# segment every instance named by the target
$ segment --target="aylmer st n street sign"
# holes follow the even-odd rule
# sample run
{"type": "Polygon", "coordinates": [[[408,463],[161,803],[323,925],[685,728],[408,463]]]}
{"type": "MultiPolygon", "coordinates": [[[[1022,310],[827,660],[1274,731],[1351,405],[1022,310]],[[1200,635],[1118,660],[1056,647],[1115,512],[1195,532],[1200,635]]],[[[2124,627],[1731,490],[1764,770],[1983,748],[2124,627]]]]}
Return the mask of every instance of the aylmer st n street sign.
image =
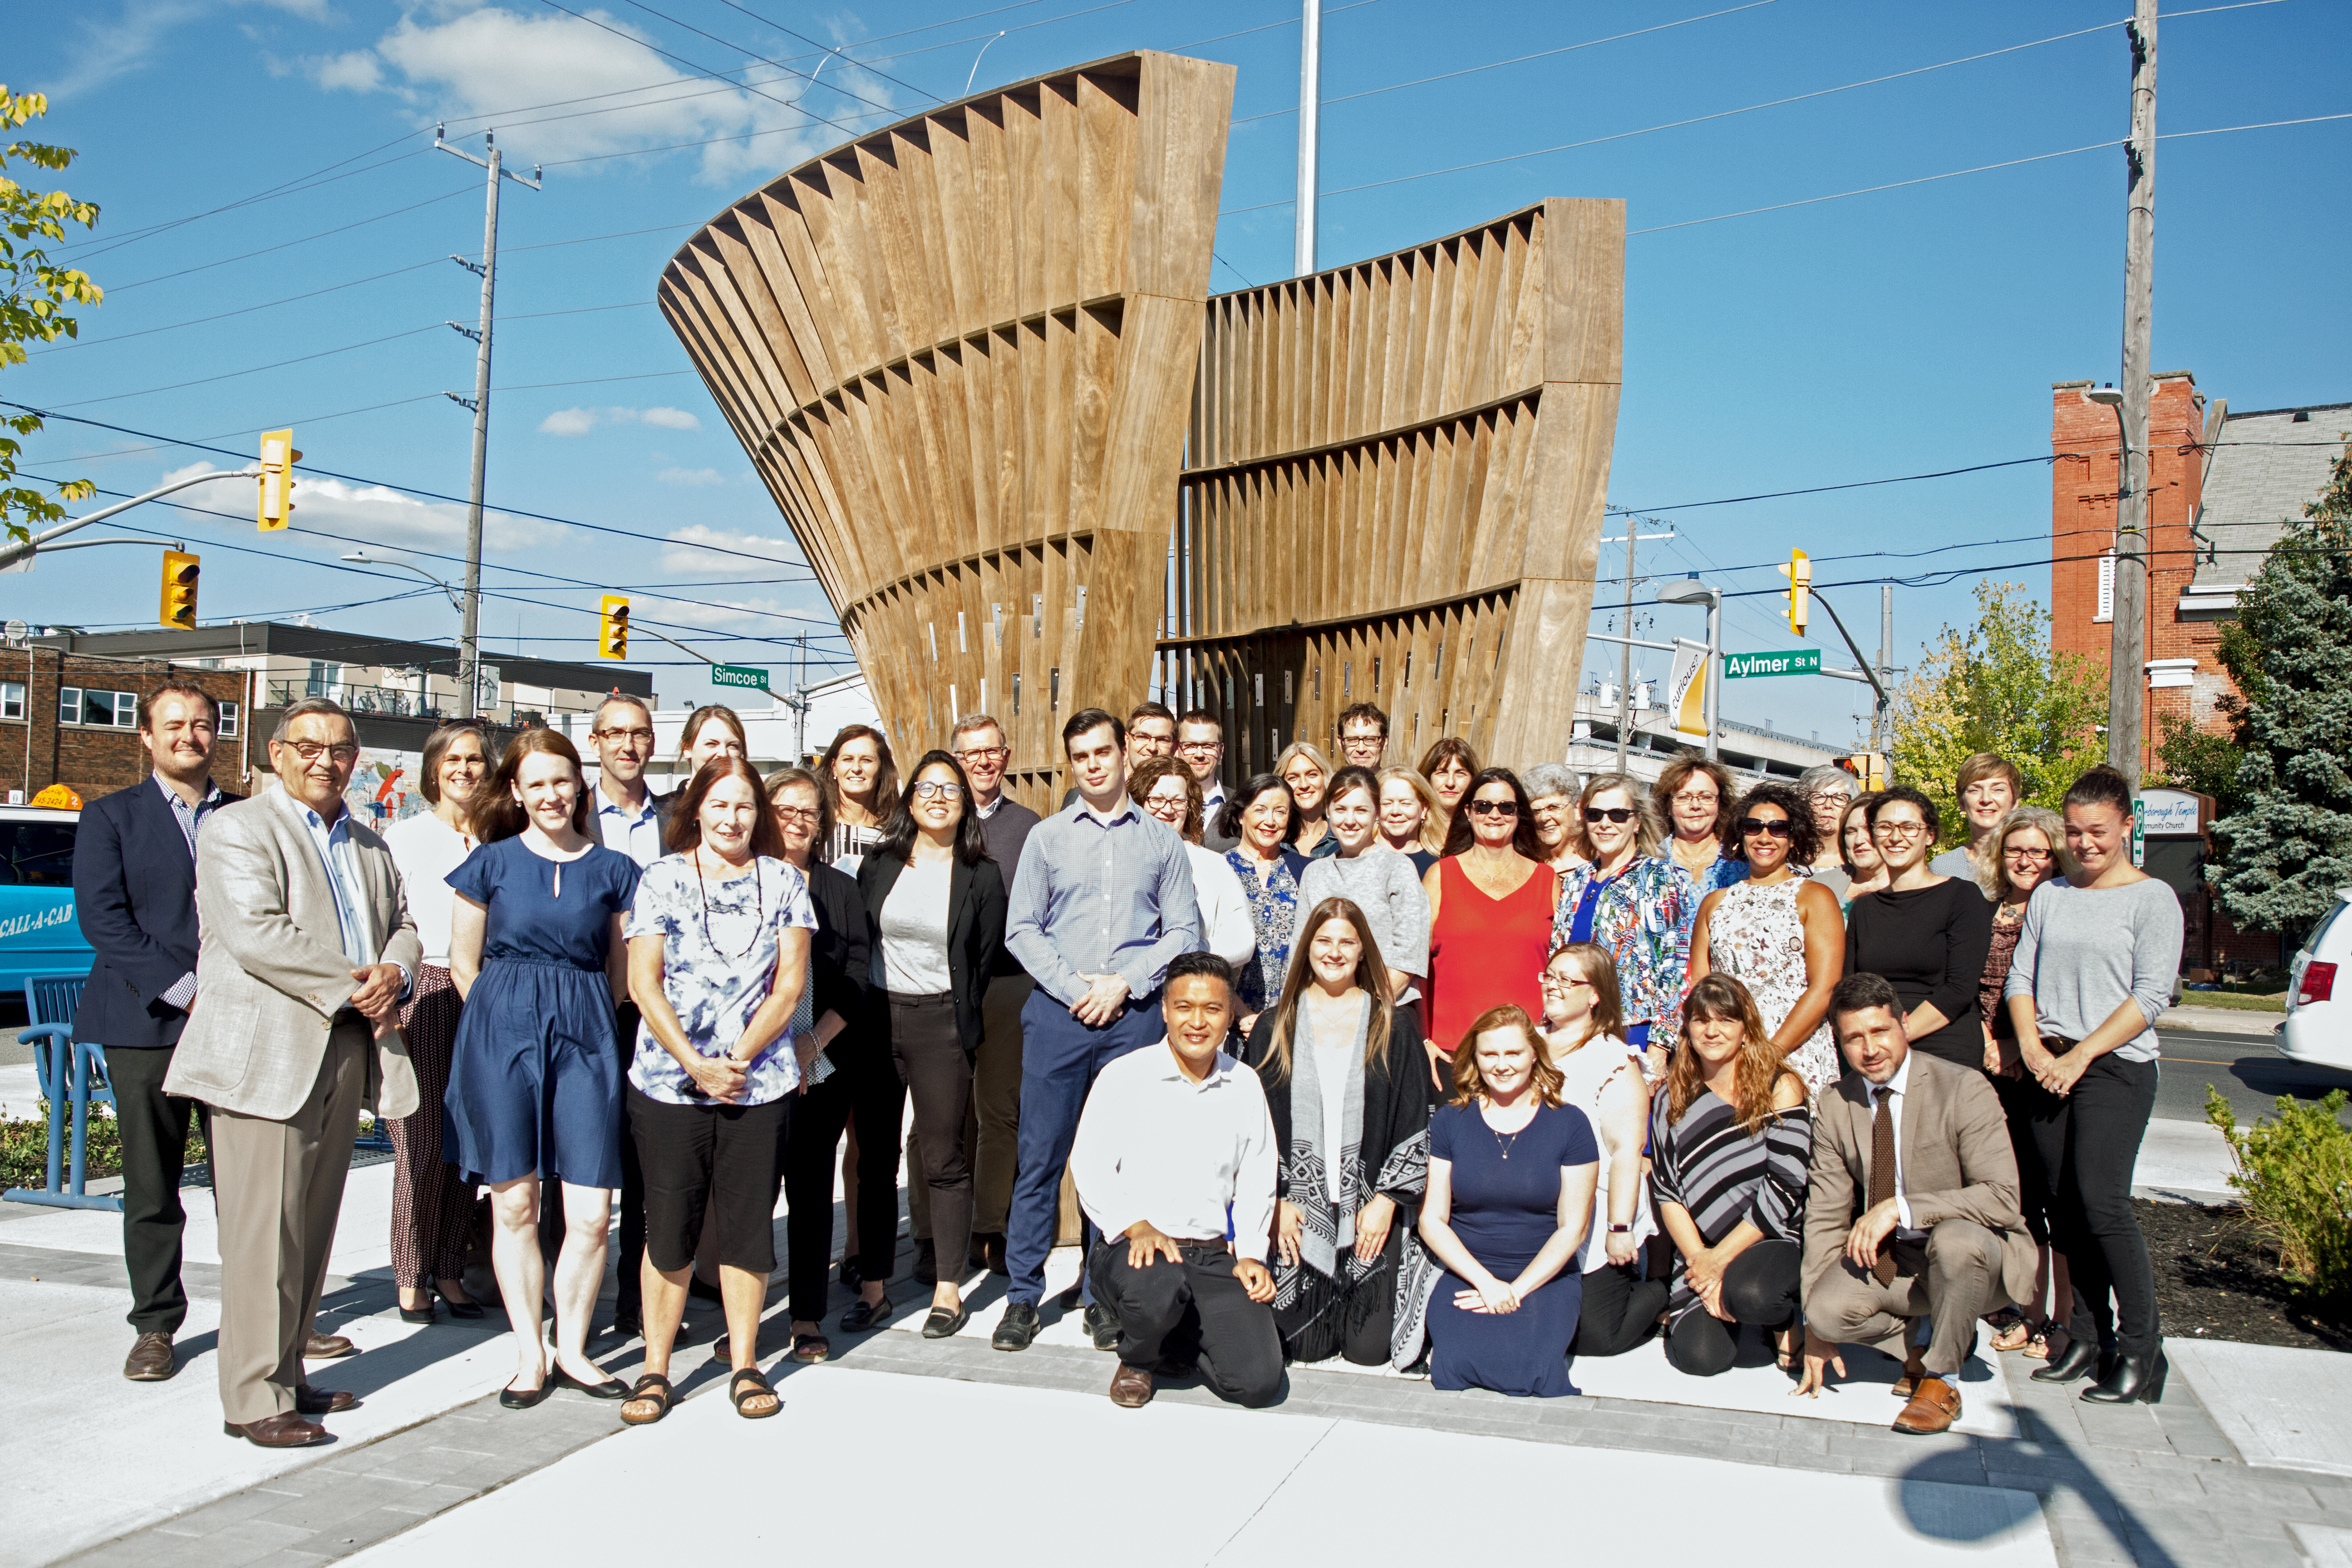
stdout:
{"type": "Polygon", "coordinates": [[[1741,654],[1723,655],[1724,674],[1727,679],[1806,674],[1819,674],[1821,670],[1821,650],[1817,648],[1741,654]]]}

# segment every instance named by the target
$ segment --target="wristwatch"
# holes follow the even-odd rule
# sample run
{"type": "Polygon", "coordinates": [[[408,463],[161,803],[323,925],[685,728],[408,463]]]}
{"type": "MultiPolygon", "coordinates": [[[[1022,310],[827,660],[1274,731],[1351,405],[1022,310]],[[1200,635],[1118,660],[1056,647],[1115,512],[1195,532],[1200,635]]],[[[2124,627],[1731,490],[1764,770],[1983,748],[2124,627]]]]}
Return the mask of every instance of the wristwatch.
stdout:
{"type": "Polygon", "coordinates": [[[1633,1227],[1630,1224],[1612,1224],[1606,1226],[1609,1234],[1630,1234],[1633,1227]]]}

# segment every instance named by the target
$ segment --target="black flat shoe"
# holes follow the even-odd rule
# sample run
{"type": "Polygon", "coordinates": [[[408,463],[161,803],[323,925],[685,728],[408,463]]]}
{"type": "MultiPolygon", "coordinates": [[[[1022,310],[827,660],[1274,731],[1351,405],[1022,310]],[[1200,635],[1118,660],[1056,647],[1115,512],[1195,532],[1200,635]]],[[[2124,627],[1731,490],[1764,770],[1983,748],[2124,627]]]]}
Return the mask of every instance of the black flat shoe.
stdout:
{"type": "Polygon", "coordinates": [[[2160,1403],[2168,1368],[2168,1360],[2160,1348],[2152,1358],[2131,1355],[2116,1355],[2112,1366],[2099,1382],[2081,1394],[2083,1401],[2105,1404],[2160,1403]]]}
{"type": "Polygon", "coordinates": [[[1020,1300],[1013,1300],[1007,1303],[991,1341],[992,1349],[1009,1352],[1025,1351],[1032,1344],[1042,1325],[1038,1310],[1034,1304],[1020,1300]]]}
{"type": "Polygon", "coordinates": [[[567,1388],[598,1400],[614,1400],[627,1397],[630,1386],[617,1378],[607,1378],[600,1384],[591,1384],[575,1378],[557,1366],[551,1370],[547,1386],[567,1388]]]}
{"type": "Polygon", "coordinates": [[[2099,1363],[2099,1352],[2095,1341],[2075,1340],[2070,1342],[2065,1351],[2032,1373],[2033,1381],[2056,1384],[2071,1384],[2091,1374],[2099,1363]]]}
{"type": "Polygon", "coordinates": [[[502,1407],[512,1410],[529,1409],[541,1403],[549,1396],[552,1387],[552,1374],[539,1388],[526,1391],[515,1389],[510,1385],[501,1390],[499,1395],[499,1403],[502,1407]]]}
{"type": "Polygon", "coordinates": [[[969,1322],[971,1314],[968,1307],[961,1307],[951,1314],[947,1310],[935,1307],[930,1310],[921,1330],[921,1336],[931,1341],[955,1336],[969,1322]]]}
{"type": "Polygon", "coordinates": [[[839,1327],[845,1333],[861,1333],[881,1326],[892,1316],[893,1307],[887,1295],[880,1302],[869,1303],[861,1299],[845,1310],[840,1321],[839,1327]]]}

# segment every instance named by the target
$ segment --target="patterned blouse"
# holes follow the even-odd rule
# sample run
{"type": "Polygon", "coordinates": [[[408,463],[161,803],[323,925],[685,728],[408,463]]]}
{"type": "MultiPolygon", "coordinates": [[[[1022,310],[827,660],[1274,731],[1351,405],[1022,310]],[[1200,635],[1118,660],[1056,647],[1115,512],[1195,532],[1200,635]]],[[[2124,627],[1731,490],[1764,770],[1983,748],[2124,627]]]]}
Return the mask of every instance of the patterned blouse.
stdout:
{"type": "Polygon", "coordinates": [[[1991,943],[1979,987],[1979,1004],[1982,1016],[1995,1039],[2005,1040],[2014,1037],[2014,1025],[2004,1004],[2003,993],[2023,928],[2023,907],[1996,903],[1991,926],[1991,943]]]}
{"type": "MultiPolygon", "coordinates": [[[[1664,1044],[1679,1027],[1693,929],[1701,895],[1690,873],[1666,858],[1648,857],[1636,859],[1625,870],[1600,884],[1589,939],[1609,950],[1616,965],[1627,1026],[1648,1024],[1664,1044]]],[[[1562,873],[1551,938],[1554,948],[1569,942],[1586,889],[1596,878],[1596,868],[1583,864],[1562,873]]]]}
{"type": "MultiPolygon", "coordinates": [[[[1671,1098],[1663,1091],[1654,1096],[1652,1111],[1653,1192],[1656,1202],[1684,1206],[1706,1247],[1716,1246],[1743,1220],[1752,1222],[1767,1240],[1801,1240],[1813,1138],[1811,1105],[1803,1102],[1767,1121],[1759,1137],[1743,1131],[1731,1107],[1710,1089],[1701,1089],[1677,1121],[1670,1119],[1671,1098]]],[[[1704,1307],[1686,1280],[1685,1261],[1676,1253],[1668,1312],[1675,1322],[1704,1307]]]]}
{"type": "Polygon", "coordinates": [[[1295,851],[1287,849],[1261,874],[1258,862],[1236,849],[1227,851],[1225,858],[1236,873],[1247,899],[1256,942],[1255,960],[1244,967],[1240,975],[1240,1002],[1245,1012],[1259,1012],[1277,1000],[1286,973],[1298,913],[1298,877],[1305,859],[1295,851]]]}
{"type": "MultiPolygon", "coordinates": [[[[664,990],[690,1044],[702,1055],[715,1057],[730,1050],[772,987],[782,931],[794,926],[814,930],[816,919],[805,879],[797,868],[773,858],[756,859],[753,874],[722,881],[701,877],[688,855],[670,855],[644,870],[624,936],[664,938],[664,990]]],[[[630,1081],[650,1099],[671,1104],[712,1104],[707,1097],[689,1091],[687,1071],[656,1037],[650,1025],[641,1023],[629,1071],[630,1081]]],[[[790,1093],[800,1081],[793,1029],[788,1026],[751,1065],[742,1104],[766,1104],[790,1093]]]]}

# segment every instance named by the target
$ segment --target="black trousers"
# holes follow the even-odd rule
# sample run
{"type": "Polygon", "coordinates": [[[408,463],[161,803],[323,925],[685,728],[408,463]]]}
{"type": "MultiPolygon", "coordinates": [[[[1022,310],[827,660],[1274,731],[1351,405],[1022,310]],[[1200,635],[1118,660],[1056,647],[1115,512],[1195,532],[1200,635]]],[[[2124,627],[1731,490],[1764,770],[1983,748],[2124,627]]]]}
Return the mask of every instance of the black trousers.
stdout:
{"type": "Polygon", "coordinates": [[[707,1104],[682,1105],[655,1100],[631,1085],[625,1091],[631,1131],[646,1177],[646,1251],[656,1269],[667,1274],[692,1265],[709,1215],[719,1265],[768,1276],[775,1268],[772,1218],[780,1180],[779,1157],[792,1105],[790,1097],[755,1105],[707,1104]]]}
{"type": "Polygon", "coordinates": [[[209,1150],[211,1141],[210,1109],[200,1102],[164,1093],[162,1087],[174,1053],[168,1048],[113,1048],[107,1053],[107,1072],[115,1094],[124,1182],[122,1194],[124,1252],[132,1300],[128,1321],[135,1332],[176,1334],[184,1321],[188,1302],[180,1278],[185,1215],[180,1196],[191,1116],[199,1120],[209,1150]]]}
{"type": "Polygon", "coordinates": [[[1634,1348],[1647,1340],[1668,1300],[1670,1288],[1667,1280],[1644,1279],[1639,1263],[1630,1266],[1605,1265],[1584,1273],[1578,1331],[1570,1346],[1570,1354],[1584,1357],[1613,1357],[1634,1348]]]}
{"type": "Polygon", "coordinates": [[[2067,1259],[2074,1294],[2066,1327],[2071,1337],[2118,1353],[2148,1358],[2158,1350],[2160,1336],[2152,1264],[2130,1200],[2137,1155],[2152,1111],[2158,1080],[2158,1063],[2122,1061],[2111,1053],[2095,1058],[2065,1098],[2051,1096],[2049,1106],[2032,1120],[2032,1136],[2052,1186],[2053,1244],[2067,1259]]]}
{"type": "Polygon", "coordinates": [[[2020,1182],[2019,1208],[2037,1246],[2050,1246],[2053,1234],[2051,1217],[2053,1206],[2050,1173],[2044,1165],[2035,1130],[2036,1121],[2053,1113],[2063,1103],[2029,1074],[2015,1078],[1995,1077],[1990,1080],[2001,1103],[2018,1167],[2020,1182]]]}
{"type": "Polygon", "coordinates": [[[1761,1240],[1749,1247],[1724,1270],[1722,1299],[1736,1321],[1721,1321],[1702,1307],[1687,1311],[1668,1329],[1665,1349],[1669,1362],[1679,1371],[1693,1376],[1714,1376],[1730,1368],[1736,1359],[1738,1324],[1750,1322],[1772,1331],[1783,1328],[1795,1318],[1800,1303],[1802,1248],[1792,1241],[1761,1240]]]}
{"type": "Polygon", "coordinates": [[[905,1090],[875,1026],[851,1026],[863,1037],[836,1037],[831,1054],[838,1068],[825,1081],[810,1089],[795,1104],[784,1142],[784,1188],[788,1211],[789,1312],[794,1320],[817,1321],[824,1313],[832,1242],[835,1173],[844,1131],[854,1112],[859,1130],[857,1220],[859,1270],[866,1279],[886,1281],[895,1273],[898,1222],[898,1165],[905,1090]]]}
{"type": "Polygon", "coordinates": [[[1172,1265],[1161,1256],[1145,1268],[1129,1266],[1125,1238],[1113,1238],[1096,1247],[1090,1269],[1097,1299],[1116,1313],[1121,1328],[1117,1355],[1128,1365],[1150,1370],[1192,1359],[1203,1381],[1223,1399],[1251,1408],[1269,1405],[1279,1395],[1283,1378],[1282,1346],[1271,1306],[1252,1301],[1234,1272],[1234,1259],[1223,1244],[1182,1243],[1183,1263],[1172,1265]]]}
{"type": "MultiPolygon", "coordinates": [[[[953,994],[906,995],[891,993],[887,1000],[893,1068],[911,1097],[915,1135],[922,1169],[909,1172],[909,1187],[920,1183],[927,1188],[930,1236],[943,1277],[961,1279],[969,1255],[973,1215],[973,1175],[969,1122],[974,1071],[958,1034],[953,994]]],[[[866,1119],[859,1119],[862,1157],[866,1119]]],[[[864,1222],[861,1216],[860,1241],[865,1243],[864,1222]]]]}

